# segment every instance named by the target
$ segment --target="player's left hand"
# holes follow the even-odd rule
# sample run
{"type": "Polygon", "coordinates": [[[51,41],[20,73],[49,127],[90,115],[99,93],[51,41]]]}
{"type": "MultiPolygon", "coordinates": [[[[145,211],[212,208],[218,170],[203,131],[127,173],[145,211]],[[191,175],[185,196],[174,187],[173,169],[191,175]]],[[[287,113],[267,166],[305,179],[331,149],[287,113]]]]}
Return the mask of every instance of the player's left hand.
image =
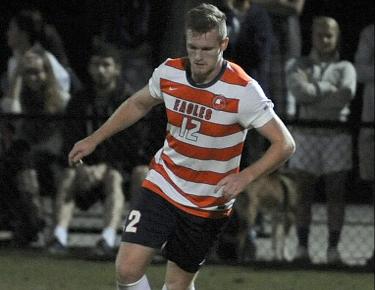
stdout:
{"type": "Polygon", "coordinates": [[[231,174],[225,177],[221,180],[219,182],[216,187],[215,192],[219,191],[221,188],[223,192],[223,197],[224,197],[228,200],[230,200],[237,197],[245,188],[248,185],[249,181],[243,174],[239,173],[234,173],[236,174],[231,174]]]}

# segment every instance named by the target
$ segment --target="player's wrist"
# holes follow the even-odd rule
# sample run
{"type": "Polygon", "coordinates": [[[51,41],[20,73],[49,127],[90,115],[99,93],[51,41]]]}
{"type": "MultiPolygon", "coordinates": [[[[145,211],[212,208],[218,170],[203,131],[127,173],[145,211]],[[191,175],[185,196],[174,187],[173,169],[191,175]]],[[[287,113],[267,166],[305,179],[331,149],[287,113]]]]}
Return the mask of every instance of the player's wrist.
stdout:
{"type": "Polygon", "coordinates": [[[244,177],[247,183],[248,184],[255,180],[257,178],[256,174],[255,174],[253,169],[252,166],[249,166],[247,167],[241,171],[241,173],[244,177]]]}

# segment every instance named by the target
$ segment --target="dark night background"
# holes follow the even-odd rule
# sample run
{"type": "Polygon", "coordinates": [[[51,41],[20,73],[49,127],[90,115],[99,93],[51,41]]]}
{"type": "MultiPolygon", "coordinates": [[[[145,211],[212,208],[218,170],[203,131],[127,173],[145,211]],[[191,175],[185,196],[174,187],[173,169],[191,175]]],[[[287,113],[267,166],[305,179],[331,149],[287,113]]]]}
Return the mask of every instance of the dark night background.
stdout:
{"type": "MultiPolygon", "coordinates": [[[[85,65],[87,58],[91,39],[103,19],[114,21],[120,15],[126,15],[130,18],[139,16],[139,11],[131,11],[127,6],[128,1],[114,0],[101,1],[87,0],[76,1],[72,0],[55,1],[37,0],[24,1],[14,0],[10,1],[1,1],[0,8],[0,73],[5,71],[7,59],[10,53],[6,43],[6,31],[10,17],[23,8],[39,8],[47,22],[55,25],[64,40],[66,50],[72,66],[80,76],[85,74],[85,65]]],[[[330,0],[319,1],[315,0],[306,0],[304,11],[301,17],[303,41],[303,54],[307,53],[310,42],[310,29],[312,17],[319,15],[332,16],[340,23],[342,31],[342,55],[344,59],[352,60],[357,45],[359,34],[362,28],[373,21],[374,9],[373,1],[365,0],[354,1],[350,0],[342,0],[338,1],[330,0]]],[[[161,1],[157,0],[149,0],[150,17],[148,21],[149,31],[147,38],[154,47],[158,50],[158,41],[163,37],[162,32],[168,20],[169,7],[172,7],[172,0],[161,1]]],[[[136,32],[139,27],[131,27],[131,20],[128,28],[136,32]]]]}

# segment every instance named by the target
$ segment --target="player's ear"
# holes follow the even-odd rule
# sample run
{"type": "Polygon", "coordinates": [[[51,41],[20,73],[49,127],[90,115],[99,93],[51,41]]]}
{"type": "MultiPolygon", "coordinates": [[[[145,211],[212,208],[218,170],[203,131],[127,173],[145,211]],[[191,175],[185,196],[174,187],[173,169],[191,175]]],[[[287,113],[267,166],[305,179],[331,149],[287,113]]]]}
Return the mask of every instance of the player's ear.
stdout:
{"type": "Polygon", "coordinates": [[[227,48],[229,41],[229,37],[225,37],[221,42],[220,45],[221,51],[224,52],[227,48]]]}

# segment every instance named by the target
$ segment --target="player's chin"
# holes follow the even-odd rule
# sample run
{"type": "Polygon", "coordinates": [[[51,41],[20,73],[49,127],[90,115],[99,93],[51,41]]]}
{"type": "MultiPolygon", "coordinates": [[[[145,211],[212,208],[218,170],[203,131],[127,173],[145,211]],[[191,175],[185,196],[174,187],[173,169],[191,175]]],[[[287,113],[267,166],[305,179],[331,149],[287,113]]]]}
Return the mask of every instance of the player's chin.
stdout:
{"type": "Polygon", "coordinates": [[[192,67],[194,73],[199,74],[205,74],[207,71],[207,66],[204,64],[194,64],[192,67]]]}
{"type": "Polygon", "coordinates": [[[206,78],[208,74],[207,70],[205,69],[197,69],[193,71],[193,75],[194,75],[196,81],[204,81],[206,78]]]}

